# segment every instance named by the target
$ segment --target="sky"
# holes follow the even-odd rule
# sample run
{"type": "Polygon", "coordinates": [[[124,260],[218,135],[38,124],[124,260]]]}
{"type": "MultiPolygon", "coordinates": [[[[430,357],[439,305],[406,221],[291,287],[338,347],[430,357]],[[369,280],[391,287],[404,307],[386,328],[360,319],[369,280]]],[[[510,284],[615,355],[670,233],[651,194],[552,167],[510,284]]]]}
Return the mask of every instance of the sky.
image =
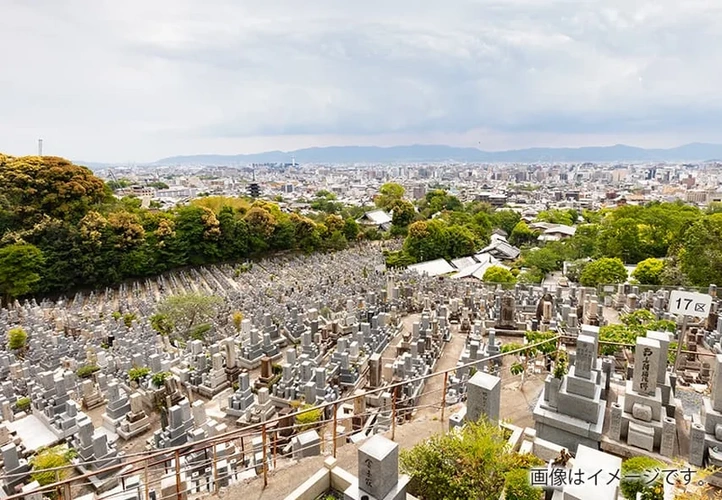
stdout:
{"type": "Polygon", "coordinates": [[[647,147],[670,147],[694,141],[722,143],[722,93],[719,89],[722,72],[722,2],[711,0],[317,0],[305,2],[295,0],[0,0],[0,151],[13,155],[36,154],[38,137],[44,140],[44,153],[93,162],[146,162],[181,154],[234,154],[335,145],[368,145],[443,144],[497,150],[522,148],[625,144],[647,147]]]}

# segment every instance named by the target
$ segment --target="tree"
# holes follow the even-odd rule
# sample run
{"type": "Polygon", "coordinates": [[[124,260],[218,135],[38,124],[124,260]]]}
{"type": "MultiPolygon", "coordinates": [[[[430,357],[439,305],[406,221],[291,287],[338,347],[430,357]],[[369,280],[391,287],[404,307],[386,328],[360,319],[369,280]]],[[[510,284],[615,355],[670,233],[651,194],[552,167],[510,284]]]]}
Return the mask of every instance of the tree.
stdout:
{"type": "Polygon", "coordinates": [[[162,335],[170,335],[174,328],[174,324],[166,314],[157,313],[151,316],[149,320],[151,327],[157,332],[162,335]]]}
{"type": "Polygon", "coordinates": [[[41,251],[36,246],[25,243],[16,243],[0,249],[0,292],[9,300],[32,292],[41,279],[40,273],[45,260],[41,251]]]}
{"type": "Polygon", "coordinates": [[[532,249],[526,252],[523,257],[524,264],[529,267],[533,267],[538,269],[545,275],[551,272],[560,270],[564,259],[562,255],[555,251],[554,247],[546,246],[538,249],[532,249]]]}
{"type": "Polygon", "coordinates": [[[202,323],[212,320],[216,316],[218,308],[224,302],[220,297],[212,295],[206,295],[198,293],[190,293],[181,295],[173,295],[167,298],[158,306],[157,313],[166,317],[174,326],[183,338],[188,338],[192,331],[192,329],[202,323]]]}
{"type": "Polygon", "coordinates": [[[395,226],[400,228],[408,226],[414,219],[416,212],[412,203],[407,200],[400,199],[395,201],[391,207],[392,211],[392,224],[395,226]]]}
{"type": "Polygon", "coordinates": [[[499,228],[505,231],[509,236],[521,218],[520,214],[512,210],[504,209],[506,210],[497,210],[492,217],[492,221],[495,228],[499,228]]]}
{"type": "Polygon", "coordinates": [[[0,156],[0,190],[12,208],[14,219],[18,226],[27,228],[31,227],[45,215],[77,223],[91,207],[106,201],[111,198],[111,190],[87,168],[75,165],[65,159],[51,156],[30,156],[17,158],[0,156]]]}
{"type": "Polygon", "coordinates": [[[661,285],[665,263],[662,260],[654,258],[648,258],[638,264],[631,276],[639,281],[639,283],[646,285],[661,285]]]}
{"type": "Polygon", "coordinates": [[[412,477],[409,492],[415,496],[429,500],[454,500],[459,499],[498,500],[505,484],[508,472],[517,469],[527,469],[544,464],[541,460],[531,455],[520,454],[510,451],[502,428],[485,420],[477,422],[468,422],[458,433],[448,433],[438,434],[408,450],[402,450],[400,457],[400,466],[403,472],[412,477]]]}
{"type": "Polygon", "coordinates": [[[360,230],[357,222],[352,218],[350,217],[345,220],[343,231],[347,241],[352,242],[356,241],[358,238],[360,230]]]}
{"type": "Polygon", "coordinates": [[[24,350],[26,346],[27,342],[28,336],[24,329],[20,327],[9,329],[8,334],[8,350],[24,350]]]}
{"type": "Polygon", "coordinates": [[[482,278],[484,282],[495,283],[513,283],[516,281],[514,277],[510,271],[502,267],[498,266],[490,266],[485,272],[482,278]]]}
{"type": "Polygon", "coordinates": [[[596,286],[602,284],[614,284],[624,282],[628,277],[628,273],[622,261],[618,258],[602,258],[595,261],[591,262],[586,266],[581,274],[580,281],[583,286],[596,286]]]}
{"type": "Polygon", "coordinates": [[[395,202],[402,199],[405,193],[405,189],[399,183],[386,183],[382,185],[379,191],[379,195],[375,196],[374,202],[378,208],[386,210],[391,209],[395,202]]]}
{"type": "Polygon", "coordinates": [[[574,225],[577,221],[578,216],[578,212],[573,209],[564,210],[552,209],[553,210],[542,211],[537,215],[536,220],[539,221],[570,226],[574,225]]]}
{"type": "Polygon", "coordinates": [[[681,247],[677,252],[681,270],[695,286],[706,286],[712,283],[722,283],[722,213],[716,213],[704,217],[691,225],[684,234],[681,247]]]}
{"type": "Polygon", "coordinates": [[[537,233],[531,230],[527,223],[523,221],[519,221],[514,227],[509,237],[509,242],[513,245],[520,246],[535,241],[537,238],[537,233]]]}
{"type": "Polygon", "coordinates": [[[570,262],[567,267],[565,275],[570,281],[575,282],[579,282],[582,274],[586,266],[592,261],[588,259],[584,258],[570,262]]]}
{"type": "Polygon", "coordinates": [[[458,225],[453,225],[447,228],[448,240],[448,247],[447,256],[450,258],[454,258],[471,255],[475,252],[477,247],[475,235],[467,227],[458,225]]]}
{"type": "Polygon", "coordinates": [[[446,257],[449,249],[449,235],[445,222],[438,220],[430,220],[428,221],[418,221],[413,223],[409,227],[408,235],[404,242],[404,249],[406,253],[412,257],[418,262],[446,257]]]}

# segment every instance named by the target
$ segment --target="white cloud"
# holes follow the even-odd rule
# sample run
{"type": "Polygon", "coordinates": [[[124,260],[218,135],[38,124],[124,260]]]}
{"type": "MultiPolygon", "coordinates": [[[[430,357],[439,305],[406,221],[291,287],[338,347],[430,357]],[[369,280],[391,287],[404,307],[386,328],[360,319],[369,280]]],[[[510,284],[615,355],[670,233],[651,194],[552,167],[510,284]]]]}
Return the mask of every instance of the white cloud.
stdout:
{"type": "Polygon", "coordinates": [[[717,89],[721,59],[717,29],[722,19],[722,4],[705,0],[625,0],[501,0],[493,1],[369,0],[362,2],[271,0],[265,2],[222,0],[156,0],[152,2],[101,0],[36,1],[4,0],[0,48],[0,150],[15,154],[32,153],[37,137],[45,138],[47,152],[89,160],[150,160],[170,154],[217,152],[230,153],[320,145],[440,141],[493,148],[616,142],[661,146],[691,140],[718,140],[722,131],[722,98],[717,89]]]}

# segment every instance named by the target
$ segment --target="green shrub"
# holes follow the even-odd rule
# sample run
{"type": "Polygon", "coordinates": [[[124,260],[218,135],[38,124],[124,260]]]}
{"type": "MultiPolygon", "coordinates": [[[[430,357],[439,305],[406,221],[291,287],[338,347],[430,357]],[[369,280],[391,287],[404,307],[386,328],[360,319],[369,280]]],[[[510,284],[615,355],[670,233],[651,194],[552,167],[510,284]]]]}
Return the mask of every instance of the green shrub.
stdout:
{"type": "Polygon", "coordinates": [[[305,403],[295,418],[299,431],[304,431],[315,427],[322,418],[323,416],[323,409],[305,403]]]}
{"type": "Polygon", "coordinates": [[[31,399],[28,397],[21,397],[23,398],[19,398],[16,402],[16,406],[19,411],[26,411],[30,408],[31,404],[31,399]]]}
{"type": "Polygon", "coordinates": [[[96,365],[84,365],[79,368],[76,372],[77,376],[82,379],[88,378],[92,376],[92,374],[100,370],[100,367],[96,365]]]}
{"type": "Polygon", "coordinates": [[[637,456],[624,461],[622,465],[622,476],[620,482],[620,489],[625,499],[630,500],[636,500],[637,492],[642,492],[646,500],[663,500],[663,493],[657,487],[661,482],[663,475],[660,474],[659,479],[652,484],[648,484],[655,475],[655,469],[662,471],[665,467],[664,464],[654,459],[643,456],[637,456]],[[651,473],[651,476],[645,478],[645,473],[651,473]]]}
{"type": "Polygon", "coordinates": [[[539,500],[543,497],[544,493],[542,489],[538,487],[532,486],[529,480],[529,469],[514,469],[506,473],[505,480],[505,500],[539,500]]]}
{"type": "Polygon", "coordinates": [[[146,367],[137,367],[129,370],[128,372],[129,380],[134,382],[138,382],[145,377],[151,372],[150,368],[146,367]]]}
{"type": "Polygon", "coordinates": [[[459,432],[438,434],[408,450],[402,450],[400,457],[400,466],[402,471],[412,477],[408,493],[426,500],[498,500],[504,486],[509,471],[543,465],[536,457],[515,453],[508,448],[506,431],[494,423],[483,420],[478,422],[469,422],[459,432]]]}
{"type": "Polygon", "coordinates": [[[163,387],[165,380],[172,375],[168,372],[160,372],[155,374],[154,374],[151,379],[152,382],[154,386],[159,387],[163,387]]]}
{"type": "Polygon", "coordinates": [[[26,345],[28,336],[24,329],[18,327],[8,330],[8,350],[15,350],[24,349],[26,345]]]}
{"type": "Polygon", "coordinates": [[[75,451],[67,448],[67,445],[59,445],[54,447],[45,449],[36,454],[29,462],[35,472],[31,473],[31,479],[37,481],[42,486],[50,484],[66,478],[70,472],[69,468],[45,471],[45,469],[51,469],[63,467],[70,464],[75,455],[75,451]]]}

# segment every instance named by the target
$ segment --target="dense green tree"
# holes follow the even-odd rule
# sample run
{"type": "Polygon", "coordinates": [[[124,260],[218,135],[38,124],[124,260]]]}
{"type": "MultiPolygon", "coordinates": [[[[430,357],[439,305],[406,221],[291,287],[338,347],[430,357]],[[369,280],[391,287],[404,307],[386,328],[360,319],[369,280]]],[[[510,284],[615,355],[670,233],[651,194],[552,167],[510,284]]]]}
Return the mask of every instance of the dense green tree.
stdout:
{"type": "Polygon", "coordinates": [[[40,273],[45,262],[41,250],[33,245],[25,243],[17,243],[0,248],[0,292],[9,300],[33,292],[41,279],[40,273]]]}
{"type": "Polygon", "coordinates": [[[175,326],[166,314],[157,313],[150,317],[150,325],[154,330],[162,335],[169,335],[172,333],[175,326]]]}
{"type": "Polygon", "coordinates": [[[627,263],[637,263],[648,255],[644,246],[642,238],[640,234],[640,222],[632,218],[623,218],[605,225],[600,232],[597,243],[601,254],[605,256],[618,258],[627,263]]]}
{"type": "Polygon", "coordinates": [[[561,270],[564,259],[563,255],[557,251],[553,246],[546,246],[545,247],[532,249],[525,251],[523,255],[523,261],[526,266],[537,268],[545,275],[551,272],[561,270]]]}
{"type": "Polygon", "coordinates": [[[407,200],[396,200],[391,207],[392,211],[392,224],[397,227],[407,227],[415,219],[416,212],[412,203],[407,200]]]}
{"type": "Polygon", "coordinates": [[[498,210],[493,213],[492,220],[493,225],[495,228],[499,228],[505,231],[509,235],[511,234],[514,228],[521,220],[521,216],[516,211],[506,209],[502,210],[498,210]]]}
{"type": "Polygon", "coordinates": [[[509,270],[499,266],[490,266],[485,272],[482,278],[484,282],[495,283],[513,283],[516,281],[513,275],[509,270]]]}
{"type": "Polygon", "coordinates": [[[527,223],[523,221],[519,221],[514,227],[509,237],[509,242],[513,245],[520,246],[529,243],[533,242],[538,238],[538,233],[531,230],[527,223]]]}
{"type": "Polygon", "coordinates": [[[405,193],[405,189],[399,184],[391,182],[382,185],[379,191],[379,193],[374,200],[374,202],[378,208],[385,210],[390,210],[397,201],[402,199],[405,193]]]}
{"type": "Polygon", "coordinates": [[[628,277],[628,273],[622,261],[618,258],[601,258],[586,265],[581,274],[580,281],[583,286],[596,286],[602,284],[611,284],[620,283],[626,281],[628,277]]]}
{"type": "Polygon", "coordinates": [[[568,255],[572,260],[576,259],[589,258],[594,257],[597,250],[597,240],[599,235],[600,227],[598,224],[584,224],[577,227],[575,234],[572,238],[564,242],[568,255]]]}
{"type": "Polygon", "coordinates": [[[404,243],[404,249],[406,253],[412,257],[418,262],[447,257],[449,246],[449,234],[445,223],[438,220],[430,220],[428,221],[419,221],[412,224],[409,227],[408,235],[404,243]]]}
{"type": "Polygon", "coordinates": [[[716,213],[701,218],[690,227],[684,234],[682,246],[678,251],[678,256],[681,270],[695,286],[706,286],[710,284],[722,283],[722,213],[716,213]]]}
{"type": "Polygon", "coordinates": [[[428,218],[439,212],[446,211],[456,211],[461,212],[463,209],[463,205],[458,198],[450,194],[446,191],[442,189],[435,189],[426,193],[425,197],[419,200],[419,208],[423,217],[428,218]]]}
{"type": "Polygon", "coordinates": [[[317,192],[314,199],[312,200],[310,205],[312,209],[331,214],[335,214],[340,213],[343,209],[343,204],[337,201],[335,195],[325,190],[322,190],[317,192]]]}
{"type": "Polygon", "coordinates": [[[538,221],[571,226],[575,224],[579,216],[577,211],[573,209],[563,210],[553,209],[540,212],[535,219],[538,221]]]}
{"type": "Polygon", "coordinates": [[[357,240],[360,231],[358,223],[352,218],[350,217],[345,220],[343,231],[347,241],[352,242],[357,240]]]}
{"type": "Polygon", "coordinates": [[[249,252],[248,229],[246,223],[236,212],[232,206],[224,206],[221,210],[218,216],[219,228],[221,233],[219,239],[220,258],[224,260],[232,260],[241,259],[247,256],[249,252]]]}
{"type": "Polygon", "coordinates": [[[471,255],[477,250],[476,238],[472,231],[466,227],[458,225],[453,225],[448,228],[448,247],[447,254],[449,258],[454,258],[471,255]]]}
{"type": "Polygon", "coordinates": [[[640,262],[632,273],[632,277],[636,279],[640,283],[646,285],[658,285],[662,284],[662,277],[664,269],[664,261],[654,258],[649,258],[640,262]]]}
{"type": "Polygon", "coordinates": [[[65,159],[49,156],[33,156],[14,158],[0,155],[0,191],[11,209],[17,226],[29,228],[45,215],[73,222],[79,221],[89,209],[108,200],[111,192],[109,188],[87,168],[75,165],[65,159]]]}

